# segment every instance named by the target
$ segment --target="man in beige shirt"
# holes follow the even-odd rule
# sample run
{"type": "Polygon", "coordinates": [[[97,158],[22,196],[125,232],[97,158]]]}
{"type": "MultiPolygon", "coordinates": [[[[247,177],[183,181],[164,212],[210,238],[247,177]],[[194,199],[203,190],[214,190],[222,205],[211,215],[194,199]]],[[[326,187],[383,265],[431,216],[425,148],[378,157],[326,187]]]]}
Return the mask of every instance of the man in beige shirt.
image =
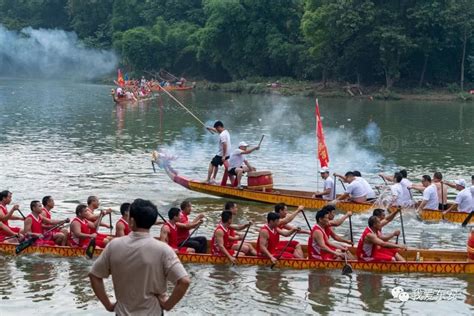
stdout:
{"type": "Polygon", "coordinates": [[[156,221],[158,213],[156,206],[149,201],[137,199],[130,205],[130,225],[132,232],[127,236],[116,238],[109,243],[93,265],[89,274],[91,285],[97,297],[108,311],[114,312],[118,315],[160,315],[163,310],[170,310],[180,301],[185,294],[190,284],[190,280],[187,273],[173,250],[166,244],[153,238],[149,233],[149,229],[156,221]],[[103,279],[111,274],[117,303],[111,302],[105,291],[103,279]],[[171,295],[167,298],[167,280],[175,285],[171,295]]]}

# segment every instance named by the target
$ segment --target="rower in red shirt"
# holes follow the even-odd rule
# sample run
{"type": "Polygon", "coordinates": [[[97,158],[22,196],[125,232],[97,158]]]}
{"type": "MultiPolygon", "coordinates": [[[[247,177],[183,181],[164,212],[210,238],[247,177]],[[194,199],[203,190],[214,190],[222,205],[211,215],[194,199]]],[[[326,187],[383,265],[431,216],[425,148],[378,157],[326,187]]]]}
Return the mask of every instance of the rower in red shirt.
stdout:
{"type": "MultiPolygon", "coordinates": [[[[41,216],[43,220],[44,224],[48,225],[44,228],[48,228],[52,226],[56,225],[62,221],[57,220],[53,220],[51,212],[54,207],[55,207],[55,203],[54,199],[50,196],[44,196],[42,199],[42,204],[43,206],[41,216]]],[[[67,243],[68,230],[65,228],[57,228],[52,231],[52,235],[59,233],[63,234],[65,237],[62,245],[65,246],[67,243]]]]}
{"type": "Polygon", "coordinates": [[[169,220],[162,226],[160,234],[160,241],[167,243],[170,247],[174,249],[176,253],[195,253],[195,250],[193,248],[183,247],[179,247],[178,242],[178,229],[176,224],[179,220],[180,216],[180,208],[171,208],[168,213],[169,220]]]}
{"type": "Polygon", "coordinates": [[[66,245],[67,236],[60,232],[54,234],[50,232],[46,235],[44,235],[45,228],[49,227],[42,216],[42,205],[39,201],[34,200],[30,204],[31,213],[25,218],[24,223],[24,233],[29,235],[38,237],[34,244],[38,246],[51,245],[59,245],[63,246],[66,245]]]}
{"type": "Polygon", "coordinates": [[[89,243],[91,238],[96,238],[96,246],[103,248],[105,247],[109,240],[110,239],[102,237],[106,235],[94,233],[91,231],[96,231],[97,227],[105,212],[103,211],[95,223],[88,220],[85,217],[87,206],[83,204],[79,204],[76,208],[76,217],[71,221],[69,238],[69,242],[71,246],[75,247],[79,247],[86,248],[89,243]]]}
{"type": "MultiPolygon", "coordinates": [[[[313,226],[310,236],[308,240],[308,258],[310,259],[325,260],[334,260],[344,258],[344,252],[347,252],[347,247],[342,246],[333,242],[329,241],[329,237],[327,233],[327,229],[330,225],[329,215],[330,211],[324,208],[316,213],[316,220],[317,224],[313,226]]],[[[353,256],[348,253],[348,259],[353,259],[353,256]]]]}
{"type": "Polygon", "coordinates": [[[130,203],[124,203],[120,206],[120,210],[122,217],[117,221],[115,226],[116,232],[115,236],[118,237],[124,236],[128,235],[131,231],[129,227],[129,219],[130,203]]]}
{"type": "MultiPolygon", "coordinates": [[[[257,254],[256,250],[250,242],[244,242],[241,248],[239,242],[244,236],[235,231],[241,231],[249,227],[249,225],[252,225],[252,222],[250,222],[246,224],[236,224],[232,223],[229,228],[229,232],[231,237],[237,237],[231,241],[232,245],[232,249],[236,251],[239,250],[247,255],[256,256],[257,254]]],[[[229,201],[225,203],[224,209],[232,212],[233,219],[237,216],[238,212],[238,208],[236,202],[229,201]]]]}
{"type": "MultiPolygon", "coordinates": [[[[12,193],[7,190],[3,190],[5,191],[0,192],[0,220],[3,224],[5,228],[7,228],[15,234],[19,234],[22,228],[17,227],[13,227],[9,225],[9,220],[24,220],[24,218],[13,215],[14,211],[19,211],[19,205],[15,204],[9,212],[6,207],[11,203],[12,197],[12,193]]],[[[9,231],[5,229],[0,229],[0,238],[4,238],[7,236],[11,236],[9,231]]]]}
{"type": "Polygon", "coordinates": [[[190,234],[190,230],[195,228],[203,222],[204,215],[202,214],[197,215],[193,221],[189,221],[188,217],[192,210],[192,204],[188,201],[183,201],[180,206],[181,211],[179,220],[176,224],[178,231],[178,245],[182,246],[194,248],[196,253],[207,253],[207,239],[203,236],[199,236],[188,238],[190,234]]]}
{"type": "Polygon", "coordinates": [[[269,258],[272,262],[272,263],[276,263],[279,258],[301,258],[297,257],[298,253],[296,249],[291,252],[289,252],[287,247],[285,251],[286,252],[282,252],[283,249],[278,249],[280,235],[287,237],[300,230],[299,228],[295,227],[290,230],[286,230],[279,228],[279,221],[280,215],[271,211],[267,216],[267,223],[261,229],[257,241],[257,252],[258,256],[265,257],[269,258]]]}
{"type": "MultiPolygon", "coordinates": [[[[300,205],[295,212],[289,214],[287,206],[285,203],[277,203],[274,208],[275,213],[280,214],[279,227],[281,229],[291,230],[296,227],[290,224],[296,217],[300,213],[304,210],[304,206],[300,205]]],[[[287,246],[286,251],[291,253],[295,252],[297,258],[303,258],[304,256],[301,246],[298,241],[292,240],[288,247],[287,246]]],[[[278,250],[282,250],[286,246],[287,242],[283,241],[279,241],[277,248],[278,250]]],[[[299,233],[310,234],[310,231],[301,229],[299,233]]]]}
{"type": "Polygon", "coordinates": [[[13,231],[7,226],[0,222],[0,242],[13,243],[17,243],[24,239],[24,235],[20,233],[16,233],[13,231]]]}
{"type": "Polygon", "coordinates": [[[398,252],[398,249],[404,250],[408,248],[404,245],[400,245],[390,242],[386,242],[379,237],[377,232],[381,230],[382,226],[380,219],[376,216],[371,216],[368,221],[368,227],[366,227],[359,241],[357,249],[357,256],[360,261],[378,262],[391,261],[406,261],[398,252]]]}
{"type": "MultiPolygon", "coordinates": [[[[216,228],[212,237],[211,242],[212,250],[212,254],[216,256],[225,256],[233,263],[237,262],[234,256],[235,251],[232,249],[233,241],[239,240],[239,237],[234,237],[230,235],[230,226],[232,222],[232,212],[227,210],[226,210],[221,213],[221,221],[216,228]]],[[[245,252],[241,252],[237,255],[241,256],[245,256],[245,252]]]]}
{"type": "MultiPolygon", "coordinates": [[[[90,221],[95,223],[99,217],[101,215],[99,214],[94,214],[94,211],[99,208],[100,204],[99,199],[95,196],[89,196],[87,200],[87,207],[85,215],[85,218],[90,221]]],[[[97,228],[92,229],[92,233],[97,233],[98,226],[102,226],[110,229],[110,225],[105,223],[100,222],[100,223],[96,224],[97,228]]],[[[109,208],[103,211],[105,212],[103,215],[111,214],[113,209],[109,208]]],[[[108,237],[107,235],[103,235],[106,237],[108,237]]]]}

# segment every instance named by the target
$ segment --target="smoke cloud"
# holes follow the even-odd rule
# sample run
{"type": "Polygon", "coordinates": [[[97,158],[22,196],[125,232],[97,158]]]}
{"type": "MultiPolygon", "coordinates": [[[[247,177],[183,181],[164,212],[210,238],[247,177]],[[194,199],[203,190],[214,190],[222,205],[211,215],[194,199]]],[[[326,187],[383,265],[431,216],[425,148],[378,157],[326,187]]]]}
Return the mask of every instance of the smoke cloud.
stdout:
{"type": "Polygon", "coordinates": [[[26,76],[40,78],[67,78],[76,80],[93,79],[111,73],[116,67],[118,60],[117,56],[111,51],[99,50],[86,48],[79,40],[75,33],[54,29],[34,29],[30,27],[23,29],[19,32],[11,31],[0,25],[0,76],[26,76]]]}

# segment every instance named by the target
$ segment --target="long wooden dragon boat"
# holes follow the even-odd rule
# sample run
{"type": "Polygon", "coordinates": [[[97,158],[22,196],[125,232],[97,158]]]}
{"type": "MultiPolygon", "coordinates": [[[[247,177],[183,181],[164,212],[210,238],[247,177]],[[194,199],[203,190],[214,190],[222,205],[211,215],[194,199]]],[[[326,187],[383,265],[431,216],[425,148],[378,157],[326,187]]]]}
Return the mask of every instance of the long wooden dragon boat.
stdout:
{"type": "MultiPolygon", "coordinates": [[[[289,190],[278,188],[274,188],[267,190],[261,186],[251,187],[245,186],[241,189],[228,185],[218,185],[203,183],[202,181],[192,180],[180,175],[172,167],[169,159],[154,151],[152,161],[157,164],[165,171],[172,181],[190,190],[215,196],[259,202],[263,203],[274,204],[282,202],[289,206],[297,206],[302,205],[306,208],[311,209],[319,209],[331,202],[320,198],[312,198],[314,192],[306,191],[289,190]]],[[[361,203],[342,201],[336,204],[337,209],[345,212],[350,211],[354,213],[363,213],[375,208],[375,203],[361,203]]],[[[390,212],[396,209],[391,207],[390,212]]]]}
{"type": "Polygon", "coordinates": [[[151,91],[158,92],[162,90],[171,91],[184,91],[191,90],[195,87],[191,86],[178,86],[172,85],[164,87],[162,87],[159,85],[153,85],[150,87],[151,91]]]}
{"type": "MultiPolygon", "coordinates": [[[[411,273],[468,274],[474,274],[474,261],[469,261],[467,255],[467,251],[435,250],[423,250],[409,250],[401,253],[407,260],[407,262],[363,262],[352,260],[348,261],[354,270],[360,270],[385,273],[411,273]],[[416,261],[417,256],[423,259],[421,261],[416,261]]],[[[281,259],[276,263],[276,268],[297,269],[342,269],[345,263],[344,260],[326,261],[303,259],[281,259]]],[[[31,246],[23,251],[20,255],[39,253],[49,255],[64,257],[81,257],[85,256],[85,251],[81,248],[75,248],[64,246],[31,246]]],[[[178,254],[178,256],[183,263],[198,264],[230,265],[229,260],[225,257],[214,256],[209,254],[178,254]]],[[[243,256],[238,258],[236,265],[243,265],[262,266],[271,267],[271,260],[263,258],[248,256],[243,256]]],[[[0,243],[0,252],[15,256],[15,244],[4,243],[0,243]]],[[[94,255],[96,256],[100,254],[102,250],[97,248],[94,255]]],[[[306,248],[303,244],[303,249],[306,253],[306,248]]],[[[355,248],[350,249],[355,254],[355,248]]]]}
{"type": "MultiPolygon", "coordinates": [[[[429,222],[436,223],[446,221],[444,222],[459,223],[463,223],[469,214],[470,213],[459,212],[455,211],[451,211],[445,214],[440,210],[424,209],[417,212],[417,217],[421,220],[425,222],[429,222]]],[[[474,217],[473,216],[467,224],[474,224],[474,217]]]]}

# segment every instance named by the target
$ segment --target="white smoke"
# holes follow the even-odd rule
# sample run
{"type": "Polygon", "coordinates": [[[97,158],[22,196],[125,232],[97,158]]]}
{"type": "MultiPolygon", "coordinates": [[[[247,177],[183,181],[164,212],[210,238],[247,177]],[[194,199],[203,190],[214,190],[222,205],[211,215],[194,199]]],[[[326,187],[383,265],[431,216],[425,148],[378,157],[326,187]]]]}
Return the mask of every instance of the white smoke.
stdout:
{"type": "Polygon", "coordinates": [[[75,33],[54,29],[41,29],[25,28],[18,32],[10,31],[0,24],[0,76],[27,76],[39,78],[68,78],[77,80],[86,79],[93,79],[111,73],[116,67],[118,60],[117,56],[111,51],[99,50],[86,48],[79,40],[75,33]]]}

